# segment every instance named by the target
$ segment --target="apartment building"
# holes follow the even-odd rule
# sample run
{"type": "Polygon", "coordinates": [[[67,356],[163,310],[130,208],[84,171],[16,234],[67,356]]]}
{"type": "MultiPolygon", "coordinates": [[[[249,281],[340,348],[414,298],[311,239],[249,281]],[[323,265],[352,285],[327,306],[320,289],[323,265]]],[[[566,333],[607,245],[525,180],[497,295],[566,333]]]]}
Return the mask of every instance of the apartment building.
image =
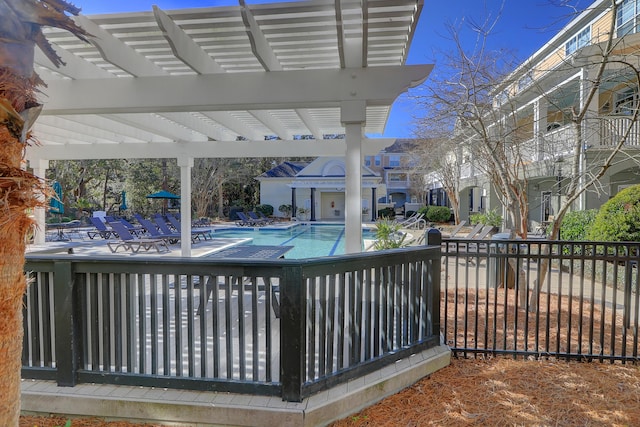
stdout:
{"type": "Polygon", "coordinates": [[[418,187],[412,179],[413,175],[412,169],[414,165],[414,160],[410,153],[416,140],[408,139],[397,139],[394,144],[386,148],[373,156],[364,156],[364,165],[377,173],[382,177],[382,181],[386,186],[386,193],[380,196],[379,203],[385,203],[393,205],[397,209],[402,209],[406,203],[413,204],[424,204],[423,198],[418,191],[418,187]]]}
{"type": "MultiPolygon", "coordinates": [[[[573,209],[596,209],[623,188],[640,182],[640,125],[637,120],[639,91],[638,76],[633,67],[640,67],[640,0],[624,0],[618,3],[616,11],[611,8],[611,0],[597,0],[577,16],[547,43],[526,60],[495,89],[492,108],[494,128],[502,133],[504,140],[527,148],[520,150],[518,157],[522,179],[525,180],[529,206],[529,222],[532,226],[549,218],[565,200],[569,177],[581,177],[576,181],[580,186],[601,172],[602,165],[607,165],[604,175],[572,204],[573,209]],[[583,119],[575,119],[579,112],[585,112],[583,119]],[[594,96],[588,97],[593,88],[594,96]]],[[[500,199],[486,174],[479,165],[479,160],[472,155],[461,156],[461,219],[467,218],[470,213],[501,207],[500,199]]],[[[437,183],[433,183],[431,192],[437,192],[437,183]]]]}

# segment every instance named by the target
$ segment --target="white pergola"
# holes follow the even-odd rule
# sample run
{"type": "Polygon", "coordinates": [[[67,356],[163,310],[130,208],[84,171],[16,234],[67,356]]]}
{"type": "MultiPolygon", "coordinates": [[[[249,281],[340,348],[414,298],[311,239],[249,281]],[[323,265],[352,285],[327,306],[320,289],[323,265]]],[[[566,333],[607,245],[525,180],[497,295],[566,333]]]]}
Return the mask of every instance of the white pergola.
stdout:
{"type": "MultiPolygon", "coordinates": [[[[92,44],[85,44],[64,30],[50,29],[45,34],[66,65],[57,69],[40,50],[35,53],[36,70],[47,85],[42,94],[43,111],[32,131],[41,144],[27,148],[27,157],[36,174],[43,177],[50,160],[130,158],[176,158],[181,170],[182,233],[188,236],[191,219],[191,170],[194,158],[227,157],[344,156],[346,171],[346,248],[349,253],[361,251],[361,167],[363,155],[372,155],[394,142],[394,138],[366,138],[364,134],[382,134],[393,102],[402,93],[426,80],[433,65],[404,65],[424,0],[317,0],[251,5],[239,0],[239,6],[200,8],[165,11],[153,6],[153,11],[76,17],[76,22],[92,35],[92,44]],[[340,140],[325,138],[337,134],[346,135],[340,140]]],[[[40,227],[35,242],[44,242],[44,208],[35,213],[40,227]]],[[[191,239],[181,239],[182,256],[190,256],[191,239]]]]}

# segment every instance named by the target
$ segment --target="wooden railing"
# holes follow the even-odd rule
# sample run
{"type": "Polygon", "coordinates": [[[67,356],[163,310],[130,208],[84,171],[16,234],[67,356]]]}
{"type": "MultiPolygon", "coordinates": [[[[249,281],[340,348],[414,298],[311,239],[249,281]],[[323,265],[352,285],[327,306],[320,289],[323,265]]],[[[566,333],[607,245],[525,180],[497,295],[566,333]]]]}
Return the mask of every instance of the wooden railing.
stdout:
{"type": "Polygon", "coordinates": [[[281,396],[288,401],[298,401],[312,393],[373,371],[423,349],[439,345],[440,245],[433,247],[424,247],[305,260],[269,260],[144,258],[49,256],[28,256],[25,268],[31,280],[25,299],[24,323],[23,378],[55,379],[59,385],[69,386],[90,382],[220,391],[281,396]]]}

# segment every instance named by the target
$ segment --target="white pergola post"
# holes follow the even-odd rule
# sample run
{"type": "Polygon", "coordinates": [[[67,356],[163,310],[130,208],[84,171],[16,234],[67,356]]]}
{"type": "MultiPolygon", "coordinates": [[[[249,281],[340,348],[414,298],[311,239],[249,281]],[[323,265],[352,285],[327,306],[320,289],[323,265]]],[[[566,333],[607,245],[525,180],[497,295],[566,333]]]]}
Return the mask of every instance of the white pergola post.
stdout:
{"type": "Polygon", "coordinates": [[[345,163],[345,248],[345,253],[357,253],[362,251],[361,201],[362,197],[362,151],[361,147],[363,130],[366,119],[366,105],[364,101],[344,101],[341,106],[341,121],[345,127],[346,150],[345,163]]]}
{"type": "Polygon", "coordinates": [[[181,225],[181,256],[186,257],[191,257],[191,173],[194,163],[194,157],[178,157],[177,163],[180,168],[181,178],[181,199],[180,203],[181,225]]]}
{"type": "MultiPolygon", "coordinates": [[[[34,233],[34,244],[45,244],[46,230],[45,218],[46,210],[45,206],[41,206],[34,209],[34,217],[36,225],[34,233]]],[[[46,172],[49,166],[49,160],[39,159],[32,162],[31,165],[32,166],[34,175],[43,179],[45,178],[46,172]]],[[[40,199],[43,199],[43,196],[39,196],[40,199]]]]}

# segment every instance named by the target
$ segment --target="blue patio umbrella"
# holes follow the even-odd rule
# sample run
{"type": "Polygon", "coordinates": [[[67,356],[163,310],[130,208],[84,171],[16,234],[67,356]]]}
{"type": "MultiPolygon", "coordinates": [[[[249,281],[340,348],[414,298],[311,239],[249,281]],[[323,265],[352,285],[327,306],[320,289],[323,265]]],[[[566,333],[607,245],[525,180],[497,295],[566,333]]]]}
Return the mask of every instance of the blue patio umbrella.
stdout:
{"type": "Polygon", "coordinates": [[[177,195],[165,190],[160,191],[146,196],[147,198],[160,199],[178,199],[181,197],[177,195]]]}
{"type": "Polygon", "coordinates": [[[120,210],[124,210],[128,209],[128,207],[126,201],[126,191],[123,190],[121,194],[121,204],[119,208],[120,210]]]}
{"type": "Polygon", "coordinates": [[[145,197],[152,199],[163,199],[162,211],[163,215],[165,213],[168,206],[168,200],[173,200],[180,199],[180,196],[177,195],[165,190],[161,190],[161,191],[148,195],[145,197]]]}
{"type": "Polygon", "coordinates": [[[64,212],[63,196],[62,187],[58,181],[54,181],[53,186],[54,194],[50,201],[50,212],[54,214],[63,214],[64,212]]]}

